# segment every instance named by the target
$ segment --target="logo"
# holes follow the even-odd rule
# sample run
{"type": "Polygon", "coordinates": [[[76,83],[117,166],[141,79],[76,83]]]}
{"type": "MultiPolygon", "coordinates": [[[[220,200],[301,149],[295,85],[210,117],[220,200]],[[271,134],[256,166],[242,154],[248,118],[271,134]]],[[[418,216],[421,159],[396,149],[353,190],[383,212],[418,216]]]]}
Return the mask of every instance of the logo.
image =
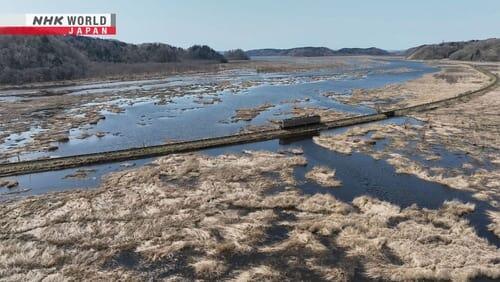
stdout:
{"type": "Polygon", "coordinates": [[[97,36],[116,35],[116,14],[110,13],[105,14],[30,14],[11,16],[0,22],[0,34],[5,35],[55,35],[90,36],[97,36]]]}

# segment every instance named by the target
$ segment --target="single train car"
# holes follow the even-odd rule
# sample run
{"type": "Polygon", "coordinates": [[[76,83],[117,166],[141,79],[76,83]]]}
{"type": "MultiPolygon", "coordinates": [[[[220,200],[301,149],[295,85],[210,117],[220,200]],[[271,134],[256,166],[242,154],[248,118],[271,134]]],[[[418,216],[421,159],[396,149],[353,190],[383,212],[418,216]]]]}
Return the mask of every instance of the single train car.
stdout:
{"type": "Polygon", "coordinates": [[[302,126],[315,124],[319,124],[321,121],[321,119],[319,115],[307,115],[309,116],[294,117],[281,120],[280,124],[280,128],[283,129],[287,129],[302,126]]]}

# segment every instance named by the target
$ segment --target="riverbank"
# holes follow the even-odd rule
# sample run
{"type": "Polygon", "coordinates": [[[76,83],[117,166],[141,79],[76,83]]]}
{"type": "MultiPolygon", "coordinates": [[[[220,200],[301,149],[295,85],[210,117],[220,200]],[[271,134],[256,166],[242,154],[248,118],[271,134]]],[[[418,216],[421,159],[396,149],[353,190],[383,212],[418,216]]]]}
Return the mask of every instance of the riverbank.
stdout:
{"type": "Polygon", "coordinates": [[[453,97],[461,93],[474,90],[480,88],[488,83],[488,76],[474,69],[469,65],[459,62],[434,61],[428,64],[440,68],[439,72],[431,74],[425,74],[420,78],[401,84],[391,84],[381,88],[373,89],[356,89],[352,91],[352,95],[346,97],[341,101],[351,104],[364,104],[368,106],[376,108],[381,111],[387,110],[395,108],[407,107],[453,97]]]}
{"type": "MultiPolygon", "coordinates": [[[[356,151],[368,154],[378,159],[385,160],[396,168],[398,173],[411,174],[425,180],[440,183],[454,189],[471,191],[475,198],[487,202],[492,208],[491,214],[493,219],[500,205],[499,191],[500,167],[500,129],[498,125],[500,114],[497,109],[500,105],[500,90],[496,89],[466,102],[422,113],[410,114],[420,122],[415,124],[395,125],[385,125],[381,124],[372,126],[355,127],[342,134],[331,136],[322,136],[314,139],[317,144],[338,152],[348,154],[356,151]]],[[[428,77],[398,86],[395,89],[406,89],[410,92],[420,93],[429,79],[441,80],[441,73],[433,78],[428,77]]],[[[467,85],[479,84],[474,76],[461,76],[459,80],[461,85],[455,87],[452,82],[444,93],[450,93],[456,89],[462,89],[467,85]]],[[[492,64],[486,67],[489,71],[499,74],[499,64],[492,64]]],[[[376,91],[373,96],[368,96],[364,98],[376,100],[378,96],[376,91]]],[[[490,229],[495,229],[498,221],[494,221],[490,229]]],[[[428,99],[429,95],[422,95],[423,99],[428,99]]],[[[440,83],[436,81],[432,84],[440,83]]]]}

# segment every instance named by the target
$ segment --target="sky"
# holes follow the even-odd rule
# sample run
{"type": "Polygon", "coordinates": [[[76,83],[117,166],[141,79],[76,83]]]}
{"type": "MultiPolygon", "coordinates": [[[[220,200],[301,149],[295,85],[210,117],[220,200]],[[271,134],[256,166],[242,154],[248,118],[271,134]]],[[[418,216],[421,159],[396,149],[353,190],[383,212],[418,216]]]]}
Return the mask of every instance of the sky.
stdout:
{"type": "Polygon", "coordinates": [[[162,42],[181,47],[188,47],[194,44],[206,44],[217,50],[241,48],[245,50],[263,48],[288,48],[304,46],[323,46],[335,49],[346,47],[377,47],[389,50],[400,50],[423,44],[500,37],[500,0],[361,0],[353,1],[317,0],[252,0],[248,1],[236,0],[88,0],[81,1],[54,0],[0,0],[1,6],[0,15],[26,13],[117,13],[117,35],[111,38],[133,43],[162,42]]]}

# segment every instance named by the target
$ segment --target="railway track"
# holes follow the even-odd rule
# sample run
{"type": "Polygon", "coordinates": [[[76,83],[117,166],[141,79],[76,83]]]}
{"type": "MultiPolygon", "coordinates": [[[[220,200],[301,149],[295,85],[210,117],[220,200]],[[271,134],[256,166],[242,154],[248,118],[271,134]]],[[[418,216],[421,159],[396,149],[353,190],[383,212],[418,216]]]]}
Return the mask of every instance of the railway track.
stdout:
{"type": "Polygon", "coordinates": [[[153,157],[176,153],[190,152],[210,148],[277,139],[287,138],[316,133],[322,130],[342,127],[378,121],[397,116],[403,116],[413,112],[425,111],[449,105],[453,103],[467,101],[472,98],[483,94],[491,90],[497,86],[498,78],[495,74],[479,67],[473,66],[472,67],[490,77],[488,85],[474,91],[465,92],[453,97],[409,107],[399,108],[376,114],[365,115],[333,120],[326,120],[319,124],[302,126],[290,129],[279,129],[263,130],[258,132],[244,133],[218,137],[207,138],[189,141],[183,141],[174,143],[152,146],[96,153],[27,161],[16,162],[12,163],[0,164],[0,177],[48,171],[100,164],[153,157]]]}

